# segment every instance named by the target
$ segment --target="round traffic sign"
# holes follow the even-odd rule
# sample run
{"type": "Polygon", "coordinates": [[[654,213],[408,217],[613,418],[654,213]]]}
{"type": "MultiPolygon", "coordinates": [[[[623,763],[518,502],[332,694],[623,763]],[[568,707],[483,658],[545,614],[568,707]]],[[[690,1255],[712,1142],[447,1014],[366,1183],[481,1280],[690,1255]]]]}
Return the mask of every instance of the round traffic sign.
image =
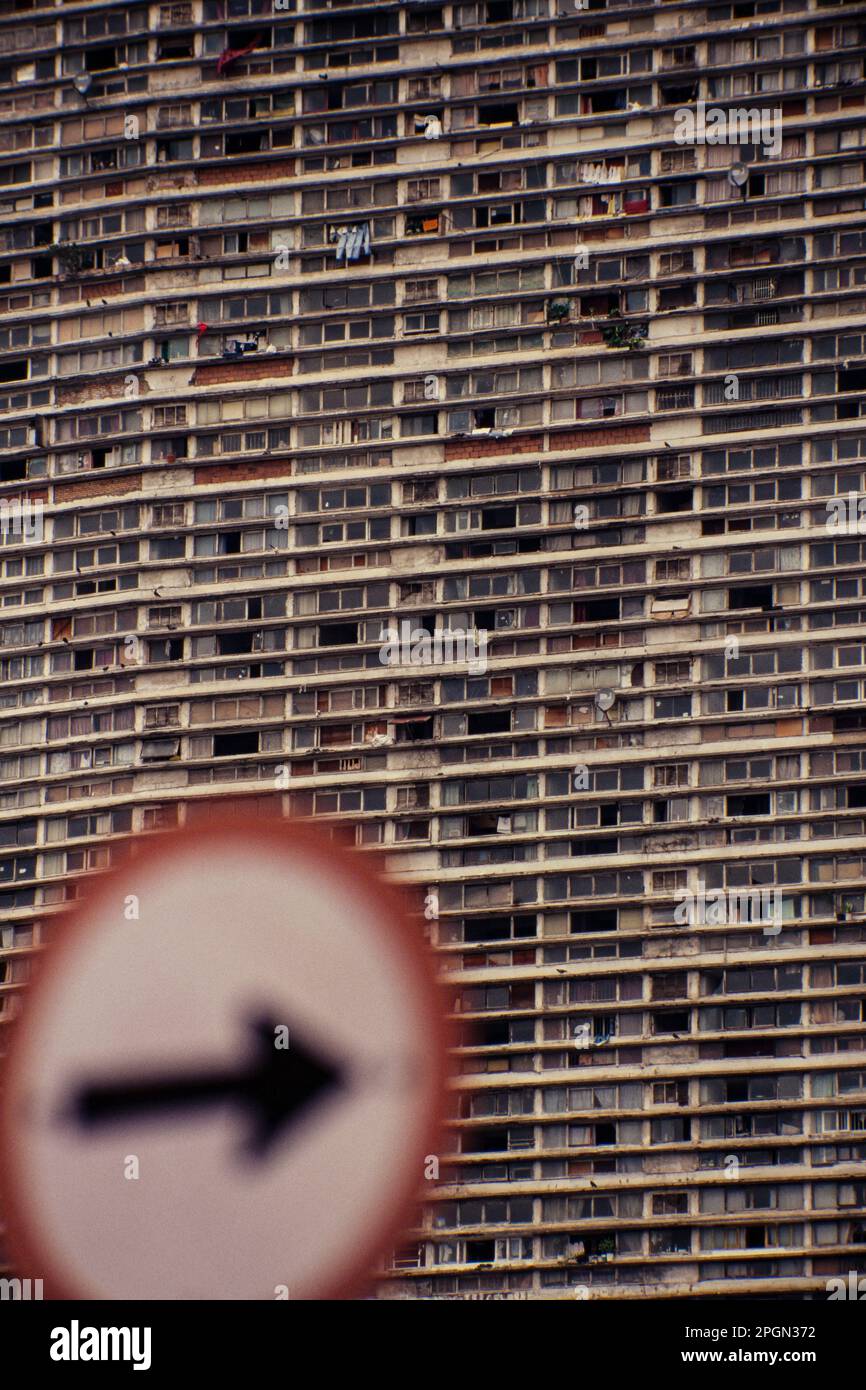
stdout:
{"type": "Polygon", "coordinates": [[[52,1296],[106,1299],[307,1299],[350,1296],[361,1288],[409,1220],[437,1139],[446,1077],[446,1031],[431,959],[397,894],[356,857],[306,825],[221,817],[199,828],[161,835],[104,878],[55,931],[17,1023],[6,1063],[0,1129],[0,1164],[13,1253],[24,1272],[43,1278],[52,1296]]]}

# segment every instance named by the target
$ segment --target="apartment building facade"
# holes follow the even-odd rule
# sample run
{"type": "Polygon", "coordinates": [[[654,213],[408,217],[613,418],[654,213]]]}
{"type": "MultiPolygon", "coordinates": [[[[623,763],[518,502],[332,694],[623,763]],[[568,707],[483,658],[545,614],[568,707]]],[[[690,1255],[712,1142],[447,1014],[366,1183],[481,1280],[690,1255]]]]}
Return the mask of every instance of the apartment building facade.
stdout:
{"type": "Polygon", "coordinates": [[[588,1],[188,0],[168,4],[2,0],[0,33],[0,1024],[12,1020],[53,919],[128,839],[190,822],[226,794],[255,814],[322,817],[409,887],[453,995],[459,1042],[452,1128],[420,1225],[394,1257],[383,1298],[826,1297],[828,1280],[866,1269],[866,176],[866,4],[811,0],[588,1]]]}

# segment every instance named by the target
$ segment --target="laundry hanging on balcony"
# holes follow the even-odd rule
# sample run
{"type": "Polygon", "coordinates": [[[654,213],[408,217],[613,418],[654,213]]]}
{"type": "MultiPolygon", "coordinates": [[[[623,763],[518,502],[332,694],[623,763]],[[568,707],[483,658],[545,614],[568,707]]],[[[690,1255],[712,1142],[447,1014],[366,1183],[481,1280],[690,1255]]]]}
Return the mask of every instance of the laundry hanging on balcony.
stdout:
{"type": "Polygon", "coordinates": [[[226,343],[223,355],[230,356],[242,356],[259,350],[259,335],[254,334],[246,338],[229,338],[226,343]]]}
{"type": "Polygon", "coordinates": [[[441,138],[442,132],[442,124],[440,118],[436,115],[416,115],[415,120],[415,127],[416,131],[420,129],[423,131],[424,138],[428,140],[437,140],[441,138]]]}
{"type": "Polygon", "coordinates": [[[216,69],[217,75],[222,75],[241,58],[248,55],[258,47],[261,36],[257,35],[255,39],[245,46],[237,49],[226,47],[222,52],[217,60],[216,69]]]}
{"type": "Polygon", "coordinates": [[[355,261],[370,253],[370,233],[369,222],[347,226],[342,226],[336,229],[337,246],[336,255],[336,260],[355,261]]]}

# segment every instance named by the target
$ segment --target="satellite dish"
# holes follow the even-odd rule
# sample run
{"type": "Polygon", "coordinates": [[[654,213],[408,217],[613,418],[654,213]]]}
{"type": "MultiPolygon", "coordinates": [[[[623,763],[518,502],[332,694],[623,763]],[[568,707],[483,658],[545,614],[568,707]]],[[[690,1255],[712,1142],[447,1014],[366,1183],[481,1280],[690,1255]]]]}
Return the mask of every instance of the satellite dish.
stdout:
{"type": "Polygon", "coordinates": [[[731,183],[738,187],[744,186],[749,176],[749,167],[742,163],[735,163],[729,170],[728,178],[731,183]]]}
{"type": "Polygon", "coordinates": [[[595,695],[595,703],[598,708],[605,712],[611,708],[616,703],[616,696],[615,692],[609,689],[601,689],[595,695]]]}
{"type": "Polygon", "coordinates": [[[74,76],[73,83],[76,90],[83,95],[89,91],[92,85],[92,75],[85,73],[74,76]]]}

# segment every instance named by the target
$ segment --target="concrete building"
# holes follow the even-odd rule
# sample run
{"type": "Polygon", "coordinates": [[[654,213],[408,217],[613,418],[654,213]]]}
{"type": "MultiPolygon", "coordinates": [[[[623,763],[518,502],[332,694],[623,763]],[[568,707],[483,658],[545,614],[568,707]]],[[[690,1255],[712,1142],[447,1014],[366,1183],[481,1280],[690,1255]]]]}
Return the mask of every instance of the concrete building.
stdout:
{"type": "Polygon", "coordinates": [[[866,4],[805,0],[388,2],[189,0],[168,4],[1,0],[0,18],[0,1022],[11,1019],[52,919],[127,837],[190,821],[214,796],[232,794],[256,812],[331,817],[409,884],[457,999],[460,1077],[451,1141],[421,1227],[396,1257],[383,1297],[826,1296],[827,1279],[866,1269],[866,556],[866,72],[866,4]]]}

